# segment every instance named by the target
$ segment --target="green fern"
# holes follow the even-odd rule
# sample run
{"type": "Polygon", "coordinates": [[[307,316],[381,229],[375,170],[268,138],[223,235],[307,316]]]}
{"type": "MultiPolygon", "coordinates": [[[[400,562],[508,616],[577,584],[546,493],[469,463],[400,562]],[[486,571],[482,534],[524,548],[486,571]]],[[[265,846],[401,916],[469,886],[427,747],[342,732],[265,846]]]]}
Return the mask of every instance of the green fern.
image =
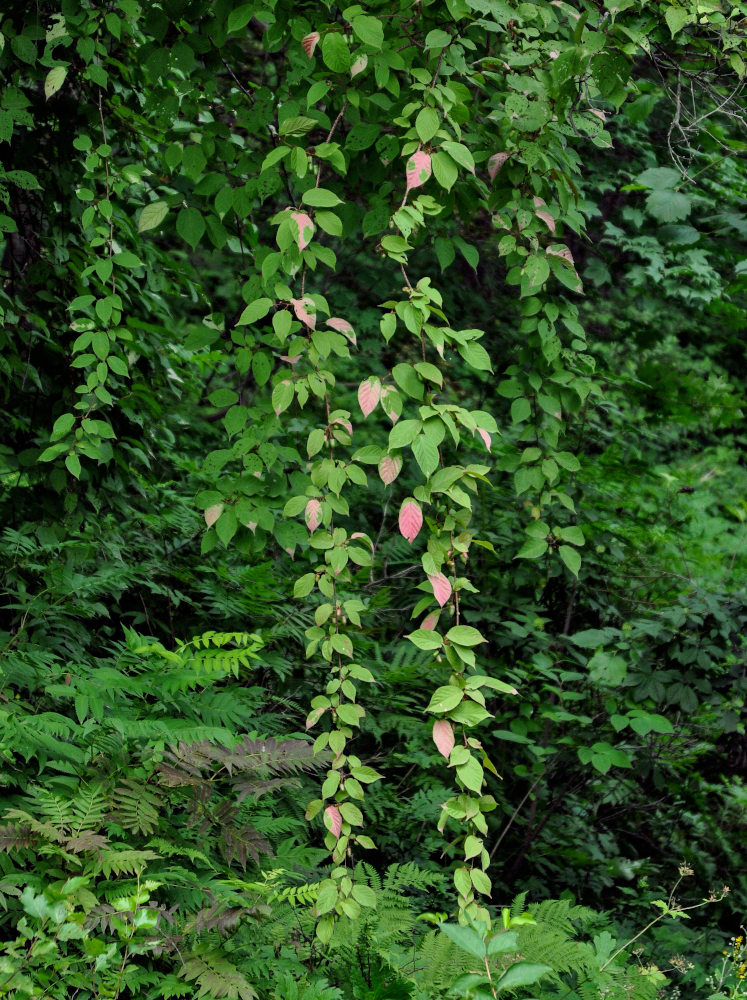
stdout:
{"type": "Polygon", "coordinates": [[[111,817],[126,830],[136,834],[140,833],[148,835],[157,829],[161,802],[156,794],[141,782],[130,779],[123,779],[110,795],[111,817]]]}
{"type": "Polygon", "coordinates": [[[139,875],[144,872],[149,862],[158,859],[159,855],[152,851],[131,849],[127,845],[113,844],[107,849],[101,851],[97,866],[107,879],[114,875],[118,876],[123,874],[134,875],[139,875]]]}
{"type": "Polygon", "coordinates": [[[254,1000],[257,996],[256,991],[243,974],[220,953],[213,951],[206,951],[186,959],[180,974],[189,982],[196,982],[198,989],[197,998],[210,997],[210,1000],[254,1000]]]}

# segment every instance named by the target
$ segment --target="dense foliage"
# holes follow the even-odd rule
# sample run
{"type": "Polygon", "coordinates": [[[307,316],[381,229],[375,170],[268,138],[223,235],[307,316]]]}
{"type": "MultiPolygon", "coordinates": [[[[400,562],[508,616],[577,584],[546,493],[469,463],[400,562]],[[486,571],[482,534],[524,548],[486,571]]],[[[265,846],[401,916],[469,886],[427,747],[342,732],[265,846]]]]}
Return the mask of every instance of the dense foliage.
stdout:
{"type": "Polygon", "coordinates": [[[744,4],[719,1],[382,0],[340,8],[320,2],[197,0],[5,3],[0,20],[1,395],[0,785],[0,997],[294,1000],[470,998],[733,997],[746,995],[744,823],[747,815],[745,604],[747,474],[742,463],[745,275],[744,4]]]}

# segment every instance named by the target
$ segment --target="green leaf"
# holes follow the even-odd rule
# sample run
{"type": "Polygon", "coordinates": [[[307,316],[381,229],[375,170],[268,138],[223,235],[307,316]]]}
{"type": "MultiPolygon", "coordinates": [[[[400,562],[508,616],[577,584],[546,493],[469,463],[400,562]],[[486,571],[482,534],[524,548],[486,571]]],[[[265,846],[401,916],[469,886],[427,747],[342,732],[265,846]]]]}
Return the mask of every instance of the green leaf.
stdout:
{"type": "Polygon", "coordinates": [[[672,189],[682,182],[682,176],[678,171],[670,167],[658,167],[654,168],[648,168],[636,177],[636,183],[652,190],[661,190],[672,189]]]}
{"type": "Polygon", "coordinates": [[[498,980],[496,986],[497,990],[510,989],[534,984],[542,976],[553,971],[551,966],[537,963],[525,962],[516,962],[498,980]]]}
{"type": "Polygon", "coordinates": [[[492,887],[490,879],[484,871],[475,868],[470,871],[470,877],[475,890],[483,895],[490,896],[492,891],[492,887]]]}
{"type": "Polygon", "coordinates": [[[466,145],[448,140],[443,143],[441,148],[446,151],[451,158],[458,164],[473,174],[475,169],[475,164],[473,155],[466,145]]]}
{"type": "Polygon", "coordinates": [[[564,541],[568,542],[573,545],[582,546],[585,544],[585,537],[580,527],[574,525],[557,530],[556,534],[564,541]]]}
{"type": "Polygon", "coordinates": [[[44,86],[45,97],[48,101],[63,85],[68,72],[68,66],[56,66],[49,71],[45,79],[44,86]]]}
{"type": "Polygon", "coordinates": [[[440,48],[444,48],[451,43],[451,36],[445,31],[441,29],[432,29],[426,36],[424,44],[426,50],[440,48]]]}
{"type": "Polygon", "coordinates": [[[426,478],[428,478],[438,467],[440,463],[439,451],[436,445],[428,438],[424,434],[420,434],[413,442],[411,446],[413,455],[426,478]]]}
{"type": "Polygon", "coordinates": [[[337,885],[330,879],[322,882],[321,886],[318,893],[315,905],[316,913],[323,914],[332,910],[336,904],[339,892],[337,885]]]}
{"type": "Polygon", "coordinates": [[[451,628],[446,634],[446,638],[449,642],[468,647],[474,646],[487,641],[476,628],[470,626],[458,625],[451,628]]]}
{"type": "Polygon", "coordinates": [[[465,344],[459,344],[458,349],[459,353],[470,366],[479,371],[487,371],[492,372],[493,370],[489,354],[479,343],[472,341],[465,344]]]}
{"type": "Polygon", "coordinates": [[[377,49],[381,49],[384,41],[384,33],[383,26],[380,20],[374,16],[362,15],[357,15],[353,17],[351,24],[355,35],[365,44],[377,49]]]}
{"type": "Polygon", "coordinates": [[[455,708],[461,701],[463,697],[463,692],[461,689],[451,685],[446,685],[436,689],[433,693],[428,706],[425,712],[432,712],[445,713],[455,708]]]}
{"type": "Polygon", "coordinates": [[[66,436],[73,426],[75,422],[75,416],[69,412],[60,416],[55,422],[50,435],[50,442],[55,442],[66,436]]]}
{"type": "Polygon", "coordinates": [[[562,561],[571,572],[577,577],[582,563],[581,556],[577,550],[567,545],[560,545],[558,549],[558,553],[562,561]]]}
{"type": "Polygon", "coordinates": [[[665,13],[665,19],[671,33],[672,38],[688,24],[693,20],[693,16],[687,8],[670,6],[665,13]]]}
{"type": "Polygon", "coordinates": [[[420,420],[404,420],[398,422],[391,430],[389,436],[389,450],[402,448],[412,443],[421,430],[422,424],[420,420]]]}
{"type": "Polygon", "coordinates": [[[375,891],[367,885],[358,884],[353,886],[352,891],[352,896],[361,906],[369,908],[376,908],[377,903],[375,891]]]}
{"type": "Polygon", "coordinates": [[[544,555],[548,549],[548,543],[543,539],[537,539],[529,538],[522,546],[516,556],[516,558],[536,559],[544,555]]]}
{"type": "Polygon", "coordinates": [[[335,73],[348,73],[350,68],[351,60],[350,50],[341,33],[331,30],[325,34],[322,44],[322,58],[328,69],[335,73]]]}
{"type": "Polygon", "coordinates": [[[235,9],[228,15],[227,24],[227,32],[231,33],[239,31],[245,27],[257,12],[257,5],[252,3],[242,5],[235,9]]]}
{"type": "Polygon", "coordinates": [[[416,132],[422,143],[427,143],[435,135],[440,126],[439,116],[435,110],[431,108],[423,108],[418,114],[415,123],[416,132]]]}
{"type": "Polygon", "coordinates": [[[180,211],[176,221],[176,228],[177,232],[194,250],[202,237],[206,228],[204,219],[200,211],[192,207],[188,207],[180,211]]]}
{"type": "Polygon", "coordinates": [[[481,791],[484,778],[484,773],[482,765],[474,757],[470,757],[465,763],[456,768],[458,778],[463,783],[465,787],[474,792],[478,793],[481,791]]]}
{"type": "Polygon", "coordinates": [[[156,228],[164,219],[168,213],[169,207],[167,203],[163,201],[154,201],[145,206],[141,213],[138,224],[138,231],[141,232],[156,228]]]}
{"type": "Polygon", "coordinates": [[[650,215],[654,217],[659,223],[672,223],[680,221],[688,216],[692,208],[692,201],[687,195],[670,189],[654,190],[646,199],[646,208],[650,215]]]}
{"type": "Polygon", "coordinates": [[[242,312],[236,324],[238,326],[252,324],[265,317],[273,306],[272,300],[268,298],[260,298],[248,304],[242,312]]]}
{"type": "Polygon", "coordinates": [[[483,959],[487,953],[487,950],[484,938],[471,928],[454,924],[440,924],[440,930],[464,951],[476,958],[483,959]]]}
{"type": "MultiPolygon", "coordinates": [[[[449,191],[458,178],[458,170],[456,165],[449,155],[440,151],[436,151],[431,158],[431,165],[433,174],[440,186],[449,191]]],[[[454,258],[454,247],[452,241],[447,241],[440,237],[436,241],[437,245],[439,241],[447,243],[451,251],[451,258],[449,264],[454,258]]]]}
{"type": "Polygon", "coordinates": [[[443,644],[443,638],[436,631],[425,629],[418,629],[405,637],[412,641],[419,649],[426,650],[433,650],[440,649],[443,644]]]}
{"type": "Polygon", "coordinates": [[[338,197],[335,193],[327,189],[321,188],[311,188],[302,195],[302,201],[307,205],[317,208],[331,208],[336,206],[342,204],[342,199],[338,197]]]}

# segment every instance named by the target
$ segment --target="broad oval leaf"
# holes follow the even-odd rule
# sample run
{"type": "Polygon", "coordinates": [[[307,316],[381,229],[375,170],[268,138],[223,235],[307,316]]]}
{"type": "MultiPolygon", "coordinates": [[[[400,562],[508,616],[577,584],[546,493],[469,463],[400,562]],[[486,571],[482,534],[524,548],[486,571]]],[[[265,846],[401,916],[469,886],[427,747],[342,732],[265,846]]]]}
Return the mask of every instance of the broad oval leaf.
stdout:
{"type": "Polygon", "coordinates": [[[516,962],[501,976],[496,985],[498,990],[513,988],[534,984],[542,975],[552,971],[551,967],[543,964],[526,962],[516,962]]]}
{"type": "Polygon", "coordinates": [[[499,171],[508,159],[510,155],[508,152],[498,152],[491,156],[488,161],[488,171],[490,179],[494,180],[499,171]]]}
{"type": "Polygon", "coordinates": [[[307,503],[305,507],[305,519],[308,530],[312,533],[316,530],[320,523],[320,511],[321,503],[317,498],[312,498],[307,503]]]}
{"type": "Polygon", "coordinates": [[[294,310],[297,319],[303,323],[311,329],[315,329],[316,321],[316,308],[312,299],[308,295],[302,298],[290,300],[294,310]]]}
{"type": "Polygon", "coordinates": [[[381,396],[381,384],[379,379],[371,375],[360,384],[357,395],[360,408],[365,419],[376,408],[381,396]]]}
{"type": "Polygon", "coordinates": [[[326,807],[324,811],[324,818],[325,826],[332,832],[334,836],[339,838],[342,825],[342,816],[338,807],[334,804],[326,807]]]}
{"type": "Polygon", "coordinates": [[[306,54],[309,59],[313,58],[315,49],[320,39],[320,33],[315,31],[308,34],[302,39],[301,44],[306,54]]]}
{"type": "Polygon", "coordinates": [[[416,188],[425,184],[430,177],[432,172],[430,155],[420,150],[411,156],[407,163],[406,171],[407,185],[407,191],[416,188]]]}
{"type": "Polygon", "coordinates": [[[307,213],[293,211],[290,213],[292,219],[298,228],[298,233],[296,240],[299,250],[305,249],[310,242],[314,232],[314,225],[312,219],[307,213]]]}
{"type": "Polygon", "coordinates": [[[421,509],[418,503],[412,499],[407,499],[402,504],[399,515],[399,529],[404,538],[411,544],[417,536],[423,524],[423,517],[421,509]]]}
{"type": "Polygon", "coordinates": [[[208,507],[204,512],[204,517],[207,527],[210,528],[218,519],[223,510],[223,504],[218,504],[208,507]]]}
{"type": "Polygon", "coordinates": [[[428,578],[433,588],[434,596],[438,603],[442,607],[446,604],[450,597],[452,592],[452,587],[450,582],[444,574],[440,573],[428,575],[428,578]]]}
{"type": "Polygon", "coordinates": [[[165,201],[156,201],[148,204],[142,210],[138,224],[138,231],[141,232],[156,228],[164,219],[168,213],[169,207],[165,201]]]}
{"type": "Polygon", "coordinates": [[[448,760],[455,743],[454,731],[450,722],[444,719],[434,721],[432,737],[435,744],[440,754],[448,760]]]}
{"type": "Polygon", "coordinates": [[[450,685],[445,685],[436,689],[432,696],[426,711],[431,712],[445,713],[452,710],[462,701],[464,694],[461,688],[450,685]]]}
{"type": "Polygon", "coordinates": [[[346,336],[349,341],[355,346],[356,344],[356,338],[353,327],[351,325],[348,321],[339,317],[332,317],[326,321],[326,326],[327,325],[346,336]]]}
{"type": "Polygon", "coordinates": [[[402,469],[403,461],[401,457],[396,455],[385,455],[380,461],[378,465],[378,469],[381,480],[386,485],[390,485],[397,477],[402,469]]]}

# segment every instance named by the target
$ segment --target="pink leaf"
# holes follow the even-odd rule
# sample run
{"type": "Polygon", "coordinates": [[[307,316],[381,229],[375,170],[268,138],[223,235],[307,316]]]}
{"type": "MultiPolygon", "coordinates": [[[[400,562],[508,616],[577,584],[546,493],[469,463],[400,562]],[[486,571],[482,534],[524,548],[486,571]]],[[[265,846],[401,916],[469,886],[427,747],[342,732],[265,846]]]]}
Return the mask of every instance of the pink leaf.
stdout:
{"type": "Polygon", "coordinates": [[[378,378],[370,377],[360,384],[358,391],[358,402],[365,419],[375,409],[381,397],[381,384],[378,378]]]}
{"type": "Polygon", "coordinates": [[[317,32],[311,32],[304,37],[301,43],[307,56],[309,59],[313,58],[314,51],[320,39],[320,34],[317,32]]]}
{"type": "Polygon", "coordinates": [[[223,510],[223,504],[209,506],[204,512],[204,516],[207,527],[210,528],[219,518],[223,510]]]}
{"type": "Polygon", "coordinates": [[[342,817],[339,808],[335,805],[330,805],[325,808],[325,825],[328,827],[335,837],[339,838],[341,832],[342,822],[342,817]]]}
{"type": "Polygon", "coordinates": [[[291,217],[298,227],[297,243],[300,251],[305,249],[310,242],[314,232],[314,225],[311,218],[307,213],[291,211],[291,217]]]}
{"type": "Polygon", "coordinates": [[[312,498],[307,503],[305,509],[305,519],[308,529],[312,533],[316,530],[320,522],[320,518],[319,514],[321,503],[318,499],[312,498]]]}
{"type": "Polygon", "coordinates": [[[497,174],[508,159],[510,154],[506,152],[500,152],[492,155],[488,161],[488,172],[491,180],[495,179],[497,174]]]}
{"type": "Polygon", "coordinates": [[[337,417],[331,422],[334,424],[338,424],[346,430],[351,437],[353,436],[353,426],[348,419],[347,421],[342,417],[337,417]]]}
{"type": "Polygon", "coordinates": [[[425,184],[431,175],[431,156],[420,149],[410,157],[407,163],[406,171],[407,185],[407,191],[425,184]]]}
{"type": "Polygon", "coordinates": [[[353,78],[365,70],[368,64],[368,58],[366,54],[360,54],[355,60],[351,66],[350,72],[351,74],[351,78],[353,78]]]}
{"type": "Polygon", "coordinates": [[[386,455],[380,461],[378,465],[378,469],[381,480],[386,485],[390,485],[398,476],[403,464],[402,458],[398,456],[392,456],[386,455]]]}
{"type": "Polygon", "coordinates": [[[312,298],[308,296],[304,296],[303,298],[290,300],[297,318],[311,329],[314,329],[316,324],[316,308],[312,298]]]}
{"type": "Polygon", "coordinates": [[[572,264],[575,262],[571,251],[567,246],[557,245],[552,247],[548,247],[546,251],[547,255],[558,257],[563,259],[572,264]]]}
{"type": "Polygon", "coordinates": [[[448,720],[443,719],[434,721],[432,736],[435,744],[439,752],[448,760],[455,743],[454,733],[451,724],[448,720]]]}
{"type": "Polygon", "coordinates": [[[481,428],[477,428],[477,432],[480,436],[485,444],[488,451],[490,451],[491,447],[491,437],[489,433],[485,430],[481,428]]]}
{"type": "Polygon", "coordinates": [[[326,321],[326,324],[339,332],[343,333],[354,346],[356,345],[356,337],[353,328],[350,323],[343,319],[338,317],[332,317],[326,321]]]}
{"type": "Polygon", "coordinates": [[[417,502],[412,499],[407,499],[402,504],[399,515],[399,529],[404,538],[411,544],[417,536],[423,524],[423,517],[421,509],[417,502]]]}
{"type": "Polygon", "coordinates": [[[256,532],[257,524],[257,522],[249,521],[247,522],[246,523],[246,527],[254,533],[256,532]]]}
{"type": "Polygon", "coordinates": [[[327,710],[326,708],[322,707],[313,710],[309,713],[306,720],[305,727],[308,730],[313,727],[327,710]]]}
{"type": "Polygon", "coordinates": [[[440,615],[436,612],[431,612],[423,621],[420,626],[421,629],[428,630],[435,630],[440,615]]]}
{"type": "Polygon", "coordinates": [[[535,215],[545,222],[551,232],[554,233],[556,229],[556,224],[552,215],[548,212],[544,210],[538,210],[535,215]]]}
{"type": "Polygon", "coordinates": [[[450,598],[452,591],[452,587],[450,582],[446,576],[440,573],[428,575],[428,578],[433,588],[435,598],[442,608],[450,598]]]}

